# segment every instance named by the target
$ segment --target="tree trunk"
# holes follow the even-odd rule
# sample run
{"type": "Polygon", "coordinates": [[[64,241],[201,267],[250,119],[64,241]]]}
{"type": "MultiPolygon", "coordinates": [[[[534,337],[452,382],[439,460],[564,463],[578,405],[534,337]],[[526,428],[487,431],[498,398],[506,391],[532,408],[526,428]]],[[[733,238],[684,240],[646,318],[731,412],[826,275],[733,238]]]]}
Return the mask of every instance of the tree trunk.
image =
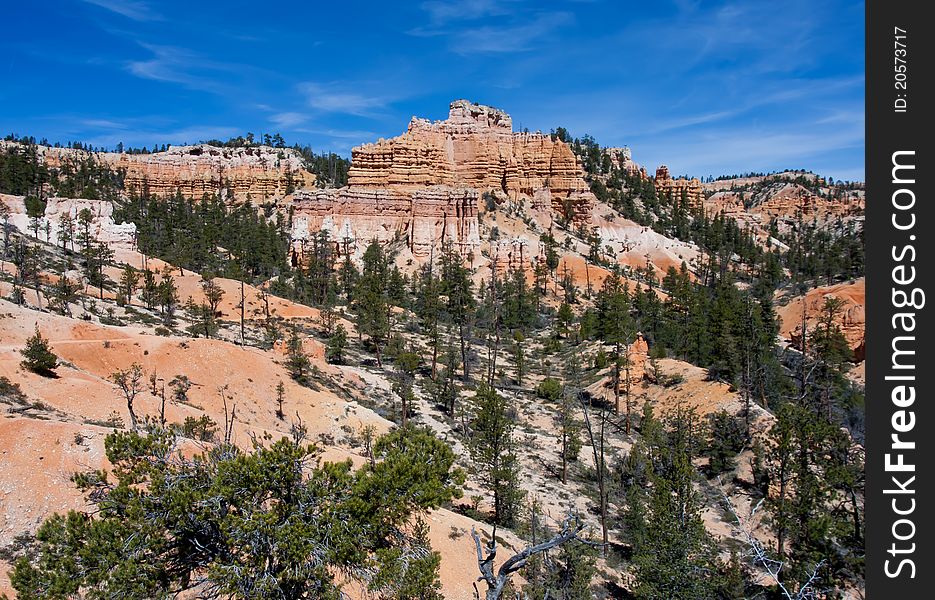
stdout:
{"type": "Polygon", "coordinates": [[[462,360],[463,382],[469,382],[469,367],[468,363],[464,327],[463,321],[459,323],[459,331],[460,347],[462,360]]]}

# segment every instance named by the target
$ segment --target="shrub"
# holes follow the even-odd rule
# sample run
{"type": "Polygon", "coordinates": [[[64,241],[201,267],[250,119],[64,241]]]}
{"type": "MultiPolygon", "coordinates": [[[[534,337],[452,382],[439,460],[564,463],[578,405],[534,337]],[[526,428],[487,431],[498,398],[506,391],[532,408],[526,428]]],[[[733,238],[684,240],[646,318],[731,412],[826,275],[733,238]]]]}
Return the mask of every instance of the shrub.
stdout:
{"type": "Polygon", "coordinates": [[[536,393],[537,397],[553,402],[558,400],[561,395],[561,385],[558,380],[550,377],[547,377],[537,385],[536,393]]]}

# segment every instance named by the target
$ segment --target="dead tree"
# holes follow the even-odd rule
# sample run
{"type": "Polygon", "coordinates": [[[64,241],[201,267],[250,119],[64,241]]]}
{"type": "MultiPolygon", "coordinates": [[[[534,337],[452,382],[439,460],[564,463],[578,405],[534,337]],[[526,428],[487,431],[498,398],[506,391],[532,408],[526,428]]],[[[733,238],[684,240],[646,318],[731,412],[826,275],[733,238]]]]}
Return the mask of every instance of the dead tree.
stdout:
{"type": "Polygon", "coordinates": [[[141,365],[137,363],[133,363],[130,368],[123,370],[119,370],[113,373],[110,378],[121,390],[126,400],[130,418],[132,431],[137,431],[138,427],[138,423],[134,408],[134,401],[136,396],[144,389],[143,380],[144,373],[141,365]]]}
{"type": "MultiPolygon", "coordinates": [[[[580,520],[578,516],[570,514],[563,522],[561,531],[549,540],[526,548],[505,561],[495,573],[494,568],[494,562],[497,554],[496,535],[496,529],[494,529],[490,542],[484,546],[476,529],[472,527],[471,533],[475,543],[479,569],[482,575],[476,581],[483,581],[488,585],[484,600],[499,600],[512,574],[525,566],[530,556],[550,550],[576,538],[584,528],[584,524],[580,520]]],[[[475,597],[480,599],[480,594],[475,583],[475,597]]]]}
{"type": "Polygon", "coordinates": [[[785,565],[784,561],[775,557],[754,534],[756,514],[763,503],[763,498],[757,504],[752,506],[746,519],[741,518],[727,493],[721,484],[719,477],[718,481],[724,505],[733,517],[735,521],[733,528],[748,548],[747,553],[753,565],[762,568],[777,587],[783,598],[787,600],[815,600],[826,597],[826,591],[820,590],[816,588],[819,573],[825,562],[824,560],[819,561],[808,575],[807,579],[799,585],[797,590],[789,586],[782,576],[782,571],[785,565]]]}

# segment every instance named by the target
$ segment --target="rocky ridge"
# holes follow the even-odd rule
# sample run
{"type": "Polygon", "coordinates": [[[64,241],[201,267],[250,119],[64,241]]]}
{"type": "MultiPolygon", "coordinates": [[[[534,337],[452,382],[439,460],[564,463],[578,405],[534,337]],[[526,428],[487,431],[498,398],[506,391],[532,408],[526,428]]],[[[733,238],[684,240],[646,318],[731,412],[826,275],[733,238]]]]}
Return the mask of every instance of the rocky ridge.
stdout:
{"type": "Polygon", "coordinates": [[[126,192],[139,194],[147,191],[153,195],[164,197],[181,193],[184,198],[199,199],[206,194],[218,194],[228,200],[245,201],[249,199],[258,202],[283,196],[295,189],[315,186],[316,176],[305,169],[302,157],[293,149],[265,146],[221,147],[205,144],[184,146],[170,146],[167,151],[144,154],[109,152],[89,152],[77,149],[38,146],[39,156],[48,168],[55,169],[86,159],[90,155],[104,166],[122,173],[126,192]]]}

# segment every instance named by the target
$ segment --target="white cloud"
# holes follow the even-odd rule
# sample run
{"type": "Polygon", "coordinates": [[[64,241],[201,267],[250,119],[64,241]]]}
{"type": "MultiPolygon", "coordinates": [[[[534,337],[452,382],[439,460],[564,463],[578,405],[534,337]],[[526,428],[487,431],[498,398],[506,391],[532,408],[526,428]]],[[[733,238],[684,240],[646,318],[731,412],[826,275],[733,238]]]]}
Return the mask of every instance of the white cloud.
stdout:
{"type": "Polygon", "coordinates": [[[163,20],[163,17],[152,8],[148,3],[141,0],[82,0],[85,2],[110,11],[135,21],[150,21],[163,20]]]}
{"type": "Polygon", "coordinates": [[[308,120],[308,116],[302,113],[296,112],[280,112],[270,116],[269,120],[277,126],[285,128],[290,128],[303,123],[308,120]]]}
{"type": "Polygon", "coordinates": [[[355,91],[353,87],[340,83],[323,84],[314,82],[305,82],[299,86],[300,92],[305,95],[307,104],[310,107],[324,112],[339,113],[361,116],[372,116],[377,110],[386,107],[387,99],[381,96],[369,95],[355,91]]]}

